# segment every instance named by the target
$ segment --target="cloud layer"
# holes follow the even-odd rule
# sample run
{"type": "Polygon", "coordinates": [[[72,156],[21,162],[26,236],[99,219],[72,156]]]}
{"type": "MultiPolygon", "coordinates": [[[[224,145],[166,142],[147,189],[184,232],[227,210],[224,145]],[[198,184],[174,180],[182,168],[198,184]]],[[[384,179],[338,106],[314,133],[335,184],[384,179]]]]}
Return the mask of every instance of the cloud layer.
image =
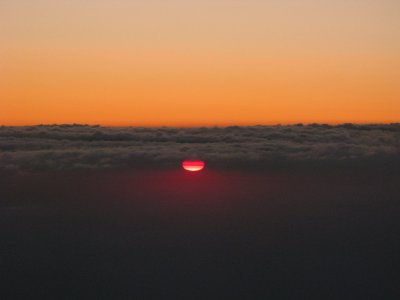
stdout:
{"type": "Polygon", "coordinates": [[[343,124],[334,126],[323,124],[276,126],[176,128],[148,128],[132,127],[116,128],[80,125],[46,125],[19,127],[0,126],[0,169],[13,170],[57,170],[80,169],[118,169],[146,167],[165,168],[177,166],[184,158],[200,158],[206,160],[208,166],[219,168],[270,167],[313,166],[399,164],[400,156],[400,123],[383,125],[379,124],[363,125],[343,124]]]}

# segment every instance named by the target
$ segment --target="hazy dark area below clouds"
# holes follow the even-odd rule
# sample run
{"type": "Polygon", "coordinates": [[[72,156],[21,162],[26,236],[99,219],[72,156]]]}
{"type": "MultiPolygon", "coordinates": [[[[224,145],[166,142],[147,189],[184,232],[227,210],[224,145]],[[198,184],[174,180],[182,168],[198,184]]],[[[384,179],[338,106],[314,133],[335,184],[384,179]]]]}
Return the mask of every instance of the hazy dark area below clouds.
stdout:
{"type": "Polygon", "coordinates": [[[181,160],[188,158],[199,158],[206,161],[208,167],[223,168],[266,168],[271,167],[310,166],[315,167],[347,165],[358,167],[381,165],[387,167],[400,166],[400,123],[394,124],[381,124],[359,125],[349,124],[333,125],[319,124],[301,125],[252,126],[246,127],[237,126],[223,127],[176,128],[107,127],[80,125],[43,125],[18,127],[0,126],[0,169],[29,171],[40,170],[100,169],[123,169],[149,167],[154,168],[163,168],[178,167],[181,160]]]}
{"type": "Polygon", "coordinates": [[[62,125],[24,127],[0,127],[0,262],[2,299],[317,299],[359,299],[400,299],[399,285],[400,189],[400,124],[382,125],[316,125],[307,125],[210,128],[108,128],[96,126],[62,125]],[[181,160],[188,157],[198,157],[206,161],[206,171],[194,174],[179,169],[181,160]]]}

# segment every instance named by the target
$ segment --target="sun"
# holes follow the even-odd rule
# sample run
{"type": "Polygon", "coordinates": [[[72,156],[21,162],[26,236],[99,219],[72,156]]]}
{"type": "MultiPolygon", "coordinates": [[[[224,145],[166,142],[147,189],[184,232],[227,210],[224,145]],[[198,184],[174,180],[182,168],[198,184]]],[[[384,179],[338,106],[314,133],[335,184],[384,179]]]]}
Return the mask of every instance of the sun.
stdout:
{"type": "Polygon", "coordinates": [[[197,160],[186,160],[182,162],[182,165],[183,169],[184,169],[191,172],[197,172],[203,170],[205,165],[203,161],[197,160]]]}

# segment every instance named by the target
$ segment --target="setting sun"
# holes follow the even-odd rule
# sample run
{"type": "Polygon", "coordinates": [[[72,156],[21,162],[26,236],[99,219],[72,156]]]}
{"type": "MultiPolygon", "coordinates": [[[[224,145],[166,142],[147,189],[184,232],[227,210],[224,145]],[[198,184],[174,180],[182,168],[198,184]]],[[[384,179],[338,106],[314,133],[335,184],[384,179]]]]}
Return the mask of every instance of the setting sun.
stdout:
{"type": "Polygon", "coordinates": [[[182,167],[186,170],[188,171],[195,172],[200,171],[204,169],[204,165],[205,165],[203,161],[185,161],[182,163],[182,167]]]}

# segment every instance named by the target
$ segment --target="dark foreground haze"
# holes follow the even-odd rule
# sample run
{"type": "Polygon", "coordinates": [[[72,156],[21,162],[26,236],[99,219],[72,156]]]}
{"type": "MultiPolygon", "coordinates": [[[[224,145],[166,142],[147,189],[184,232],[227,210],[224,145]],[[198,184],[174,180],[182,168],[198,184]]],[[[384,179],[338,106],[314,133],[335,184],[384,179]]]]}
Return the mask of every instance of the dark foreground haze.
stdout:
{"type": "Polygon", "coordinates": [[[193,128],[118,128],[76,125],[55,125],[0,128],[0,299],[7,299],[342,299],[400,299],[400,254],[400,124],[343,125],[300,124],[287,126],[272,126],[193,128]],[[183,159],[203,159],[206,164],[205,170],[198,173],[185,172],[180,166],[183,159]]]}
{"type": "Polygon", "coordinates": [[[190,173],[177,169],[140,171],[72,171],[21,173],[2,172],[0,184],[1,291],[2,299],[174,299],[179,298],[192,299],[399,299],[399,289],[400,173],[380,169],[373,171],[326,170],[310,171],[247,171],[208,169],[201,173],[190,173]]]}

